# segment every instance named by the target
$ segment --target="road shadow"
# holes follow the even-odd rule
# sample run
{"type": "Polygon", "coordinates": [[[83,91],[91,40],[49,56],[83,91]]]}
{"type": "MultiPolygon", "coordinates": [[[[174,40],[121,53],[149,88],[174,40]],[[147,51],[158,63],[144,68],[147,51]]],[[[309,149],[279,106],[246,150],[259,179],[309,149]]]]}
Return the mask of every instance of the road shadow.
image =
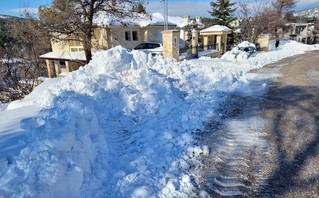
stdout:
{"type": "Polygon", "coordinates": [[[274,172],[269,176],[259,190],[258,194],[262,197],[319,197],[318,191],[319,185],[319,133],[319,100],[318,102],[319,91],[318,87],[309,87],[283,86],[278,83],[273,83],[270,87],[264,101],[260,104],[261,114],[270,121],[267,130],[269,134],[269,141],[274,142],[277,157],[274,172]]]}
{"type": "MultiPolygon", "coordinates": [[[[251,162],[250,171],[247,175],[247,180],[241,181],[249,188],[243,190],[243,196],[227,196],[230,197],[319,197],[319,99],[319,87],[284,86],[272,81],[263,93],[253,93],[248,94],[240,90],[229,93],[219,93],[226,96],[216,111],[219,115],[207,124],[206,130],[197,133],[203,145],[208,145],[212,148],[211,153],[215,150],[220,150],[225,144],[225,139],[218,136],[228,132],[226,128],[231,121],[241,119],[247,119],[259,117],[267,121],[264,128],[258,128],[259,132],[263,133],[262,137],[268,144],[268,148],[261,152],[253,149],[248,150],[251,160],[260,161],[262,162],[251,162]],[[262,178],[261,182],[258,180],[262,178]]],[[[211,189],[211,185],[218,176],[216,172],[216,166],[222,165],[226,169],[225,162],[221,163],[209,164],[217,160],[207,158],[215,158],[214,154],[204,158],[203,166],[200,167],[202,176],[197,183],[201,190],[205,190],[213,197],[226,197],[218,194],[211,189]]],[[[266,82],[253,81],[246,87],[259,87],[266,82]]],[[[252,88],[258,92],[261,90],[252,88]]]]}

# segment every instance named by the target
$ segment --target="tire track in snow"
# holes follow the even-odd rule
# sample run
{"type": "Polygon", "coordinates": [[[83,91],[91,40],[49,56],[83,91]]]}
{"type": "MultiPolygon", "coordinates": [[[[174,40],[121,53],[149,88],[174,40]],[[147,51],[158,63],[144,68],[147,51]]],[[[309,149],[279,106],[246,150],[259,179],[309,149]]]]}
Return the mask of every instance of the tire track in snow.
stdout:
{"type": "MultiPolygon", "coordinates": [[[[268,144],[262,137],[264,134],[262,130],[264,119],[255,116],[254,117],[239,119],[232,119],[223,127],[212,135],[209,139],[215,142],[211,147],[211,153],[205,160],[204,166],[201,167],[202,176],[201,187],[213,197],[251,197],[256,194],[255,190],[260,186],[265,178],[263,173],[267,168],[268,150],[268,144]]],[[[209,144],[208,140],[205,144],[209,144]]]]}
{"type": "Polygon", "coordinates": [[[234,94],[227,99],[221,109],[222,117],[228,118],[221,121],[214,121],[209,129],[201,134],[200,143],[206,145],[210,148],[210,154],[202,159],[202,163],[194,168],[193,173],[195,180],[198,185],[200,190],[206,191],[209,196],[202,197],[254,197],[259,196],[259,190],[262,186],[267,185],[265,182],[272,171],[269,164],[273,163],[274,150],[268,141],[269,135],[265,130],[266,120],[258,116],[258,112],[262,111],[260,104],[264,98],[263,94],[265,91],[265,83],[270,79],[278,76],[279,70],[282,65],[275,65],[262,68],[258,70],[254,77],[252,84],[246,89],[234,94]],[[261,75],[258,74],[263,74],[263,78],[259,79],[261,75]]]}

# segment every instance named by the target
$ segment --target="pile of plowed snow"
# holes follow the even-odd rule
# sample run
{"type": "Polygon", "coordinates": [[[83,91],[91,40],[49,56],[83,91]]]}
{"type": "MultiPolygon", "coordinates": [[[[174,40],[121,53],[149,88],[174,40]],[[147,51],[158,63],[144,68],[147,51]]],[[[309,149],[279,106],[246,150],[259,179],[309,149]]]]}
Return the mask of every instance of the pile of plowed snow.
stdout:
{"type": "MultiPolygon", "coordinates": [[[[216,111],[231,92],[248,82],[246,76],[247,71],[271,60],[272,51],[260,56],[257,64],[237,63],[233,60],[211,59],[203,59],[179,62],[161,57],[153,57],[137,51],[128,52],[120,46],[110,50],[96,53],[89,64],[61,78],[48,79],[23,100],[10,103],[0,114],[7,121],[1,121],[0,133],[2,140],[0,150],[0,196],[5,197],[181,197],[198,196],[191,174],[189,170],[198,155],[208,155],[208,146],[198,147],[194,138],[197,132],[205,129],[205,123],[220,116],[216,111]],[[3,146],[5,142],[11,141],[14,136],[14,142],[9,146],[3,146]],[[14,112],[23,112],[19,118],[14,112]]],[[[283,57],[284,50],[277,49],[276,56],[283,57]]]]}

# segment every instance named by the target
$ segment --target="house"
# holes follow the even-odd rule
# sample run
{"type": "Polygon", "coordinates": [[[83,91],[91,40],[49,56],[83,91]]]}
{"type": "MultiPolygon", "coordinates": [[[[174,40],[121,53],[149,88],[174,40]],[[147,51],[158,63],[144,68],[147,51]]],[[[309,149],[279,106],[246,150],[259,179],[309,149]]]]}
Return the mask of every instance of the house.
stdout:
{"type": "MultiPolygon", "coordinates": [[[[142,42],[153,41],[162,42],[162,34],[164,23],[164,17],[159,13],[154,13],[147,16],[143,14],[139,14],[136,18],[126,18],[120,22],[117,20],[111,19],[100,13],[93,21],[99,26],[94,31],[92,42],[92,47],[93,51],[105,50],[120,45],[125,48],[133,48],[142,42]],[[124,22],[125,26],[122,26],[124,22]]],[[[70,72],[76,70],[81,66],[85,65],[85,57],[82,44],[78,41],[65,41],[62,40],[58,41],[51,41],[52,47],[52,52],[39,56],[46,60],[48,72],[50,78],[58,76],[64,72],[70,72]]],[[[191,22],[180,17],[168,17],[168,29],[180,29],[190,25],[191,22]]],[[[59,36],[63,38],[63,35],[59,36]]]]}
{"type": "Polygon", "coordinates": [[[289,32],[285,37],[290,39],[293,40],[300,42],[307,43],[308,38],[311,37],[313,29],[314,29],[314,24],[312,23],[289,23],[288,26],[290,26],[290,30],[289,32]]]}

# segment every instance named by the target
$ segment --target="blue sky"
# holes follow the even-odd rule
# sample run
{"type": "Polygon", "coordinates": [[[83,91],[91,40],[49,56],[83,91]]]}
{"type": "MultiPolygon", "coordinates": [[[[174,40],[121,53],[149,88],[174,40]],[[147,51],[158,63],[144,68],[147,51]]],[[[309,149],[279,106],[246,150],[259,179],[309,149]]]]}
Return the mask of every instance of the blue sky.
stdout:
{"type": "MultiPolygon", "coordinates": [[[[189,15],[192,17],[200,16],[205,17],[209,17],[208,10],[210,10],[209,2],[212,0],[202,0],[198,1],[192,0],[168,0],[169,10],[169,16],[182,16],[189,15]]],[[[35,12],[40,5],[50,4],[51,0],[0,0],[1,4],[0,9],[0,14],[12,15],[19,16],[19,11],[22,8],[29,8],[30,10],[35,12]]],[[[299,10],[306,9],[314,7],[319,7],[319,0],[299,0],[294,10],[299,10]]],[[[160,0],[156,1],[152,0],[148,3],[146,11],[151,12],[163,12],[162,3],[161,5],[160,0]]],[[[256,0],[232,0],[232,2],[253,2],[256,0]]]]}

